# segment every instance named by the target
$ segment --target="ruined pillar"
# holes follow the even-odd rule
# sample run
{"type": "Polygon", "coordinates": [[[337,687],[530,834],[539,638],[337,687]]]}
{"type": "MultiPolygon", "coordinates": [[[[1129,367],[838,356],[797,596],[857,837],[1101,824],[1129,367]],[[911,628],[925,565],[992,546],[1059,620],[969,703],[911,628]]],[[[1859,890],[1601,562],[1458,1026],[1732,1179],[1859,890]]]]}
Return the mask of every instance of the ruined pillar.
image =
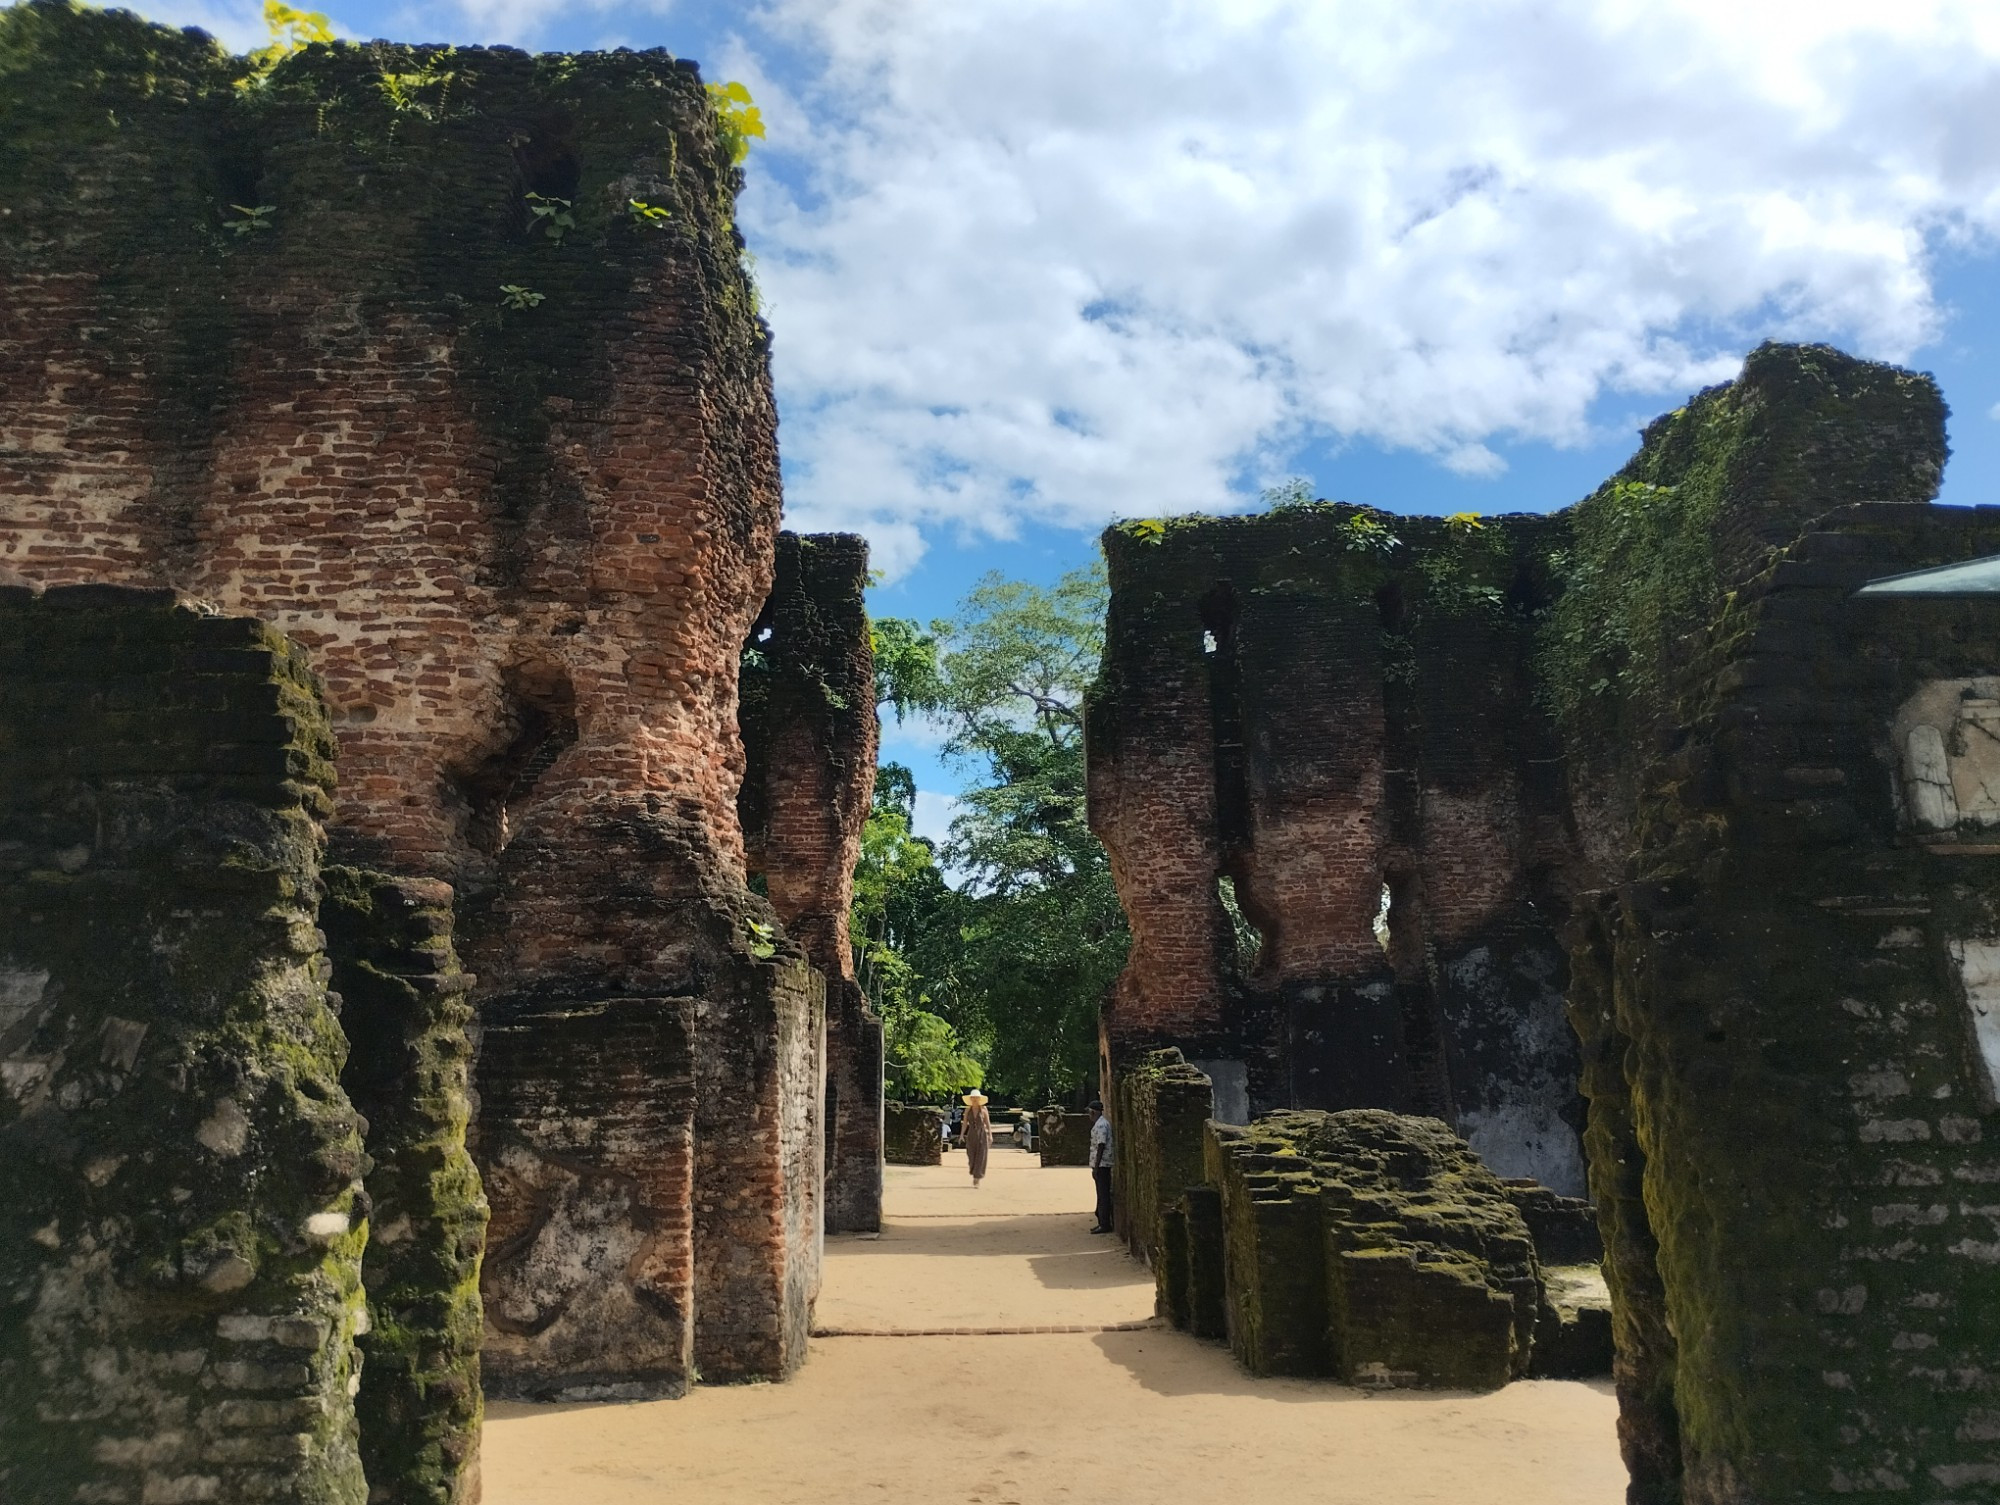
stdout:
{"type": "Polygon", "coordinates": [[[871,643],[863,593],[868,575],[866,541],[855,535],[780,534],[772,593],[746,645],[740,716],[748,763],[739,803],[750,872],[763,878],[772,907],[827,980],[825,1227],[828,1232],[876,1231],[880,1227],[883,1153],[883,1028],[856,981],[848,927],[854,869],[873,792],[878,732],[871,643]]]}
{"type": "Polygon", "coordinates": [[[466,1151],[471,977],[460,968],[452,943],[452,890],[442,883],[335,867],[325,870],[319,914],[348,1052],[341,1083],[365,1123],[370,1232],[362,1269],[369,1307],[369,1328],[359,1341],[363,1364],[356,1405],[371,1501],[469,1505],[479,1499],[479,1435],[483,1410],[479,1359],[483,1321],[478,1279],[488,1211],[477,1171],[466,1151]]]}
{"type": "Polygon", "coordinates": [[[770,582],[780,502],[767,340],[732,219],[741,170],[695,64],[654,50],[539,59],[510,49],[312,46],[255,80],[206,37],[44,0],[0,15],[18,66],[8,116],[35,146],[0,161],[0,414],[0,563],[35,581],[170,585],[278,625],[311,650],[332,712],[343,774],[330,836],[342,860],[372,871],[450,882],[482,1040],[475,1153],[490,1181],[487,1383],[507,1393],[670,1393],[685,1383],[697,1324],[778,1326],[773,1339],[738,1349],[747,1373],[781,1374],[800,1352],[818,1267],[820,1002],[767,905],[747,892],[735,800],[744,765],[735,715],[740,649],[770,582]],[[552,1259],[575,1281],[552,1287],[538,1272],[552,1259]]]}
{"type": "Polygon", "coordinates": [[[328,965],[314,918],[334,746],[304,653],[265,624],[178,605],[171,593],[76,585],[46,592],[0,587],[0,1497],[20,1505],[65,1505],[78,1500],[202,1500],[234,1505],[285,1497],[360,1505],[366,1495],[354,1408],[366,1220],[361,1124],[340,1086],[345,1045],[327,994],[328,965]]]}

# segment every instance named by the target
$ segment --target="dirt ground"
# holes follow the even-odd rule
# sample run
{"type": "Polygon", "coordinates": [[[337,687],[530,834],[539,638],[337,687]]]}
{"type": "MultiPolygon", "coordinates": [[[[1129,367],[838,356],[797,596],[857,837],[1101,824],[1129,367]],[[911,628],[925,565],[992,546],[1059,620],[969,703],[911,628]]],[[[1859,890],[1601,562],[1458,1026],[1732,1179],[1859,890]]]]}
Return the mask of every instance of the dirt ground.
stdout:
{"type": "Polygon", "coordinates": [[[1280,1500],[1322,1505],[1620,1505],[1626,1481],[1614,1439],[1615,1406],[1608,1383],[1528,1382],[1488,1395],[1360,1392],[1324,1382],[1250,1379],[1221,1347],[1166,1330],[1105,1330],[1151,1317],[1152,1279],[1108,1238],[1089,1236],[1090,1178],[1082,1168],[1040,1168],[1032,1156],[997,1146],[985,1185],[973,1192],[956,1154],[939,1170],[890,1167],[883,1236],[830,1238],[818,1327],[847,1333],[1037,1327],[1091,1328],[1059,1333],[815,1337],[806,1367],[788,1383],[699,1388],[683,1400],[610,1406],[491,1406],[484,1444],[485,1505],[854,1505],[925,1500],[944,1505],[1048,1505],[1062,1501],[1186,1505],[1280,1500]]]}

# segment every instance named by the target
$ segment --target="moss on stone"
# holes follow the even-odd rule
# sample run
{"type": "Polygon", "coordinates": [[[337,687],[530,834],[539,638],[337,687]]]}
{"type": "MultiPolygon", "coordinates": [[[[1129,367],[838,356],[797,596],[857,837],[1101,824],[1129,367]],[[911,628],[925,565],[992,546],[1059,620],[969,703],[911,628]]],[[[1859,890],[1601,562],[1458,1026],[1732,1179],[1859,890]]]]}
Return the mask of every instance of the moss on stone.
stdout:
{"type": "Polygon", "coordinates": [[[372,1326],[359,1343],[366,1362],[356,1403],[371,1499],[406,1505],[456,1505],[474,1496],[482,1406],[478,1361],[483,1319],[478,1285],[487,1214],[480,1179],[465,1146],[469,1114],[467,977],[452,948],[452,893],[447,885],[334,866],[325,871],[321,916],[350,1050],[342,1082],[367,1123],[372,1240],[362,1263],[372,1326]]]}
{"type": "Polygon", "coordinates": [[[346,1048],[325,995],[326,966],[313,916],[331,740],[305,660],[268,628],[187,610],[164,593],[84,588],[0,592],[0,1086],[0,1496],[34,1501],[137,1488],[146,1477],[208,1476],[219,1500],[275,1488],[315,1505],[361,1505],[363,1486],[350,1388],[364,1313],[359,1260],[366,1233],[360,1125],[337,1077],[346,1048]],[[143,1465],[125,1439],[158,1437],[143,1465]]]}
{"type": "Polygon", "coordinates": [[[1371,1110],[1272,1113],[1245,1128],[1208,1124],[1207,1175],[1220,1192],[1224,1228],[1229,1337],[1239,1360],[1258,1374],[1328,1374],[1356,1383],[1492,1388],[1527,1372],[1541,1296],[1538,1268],[1528,1230],[1499,1180],[1440,1122],[1371,1110]]]}

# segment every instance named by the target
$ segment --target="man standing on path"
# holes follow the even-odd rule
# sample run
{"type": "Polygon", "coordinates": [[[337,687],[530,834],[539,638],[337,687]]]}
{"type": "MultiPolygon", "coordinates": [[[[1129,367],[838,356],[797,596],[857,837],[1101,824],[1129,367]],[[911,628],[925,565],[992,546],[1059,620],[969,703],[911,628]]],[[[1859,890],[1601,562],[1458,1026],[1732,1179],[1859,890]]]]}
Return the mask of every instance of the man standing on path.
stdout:
{"type": "Polygon", "coordinates": [[[1093,1100],[1089,1106],[1093,1118],[1090,1134],[1088,1161],[1095,1185],[1096,1197],[1096,1225],[1089,1231],[1094,1234],[1112,1233],[1112,1127],[1101,1100],[1093,1100]]]}

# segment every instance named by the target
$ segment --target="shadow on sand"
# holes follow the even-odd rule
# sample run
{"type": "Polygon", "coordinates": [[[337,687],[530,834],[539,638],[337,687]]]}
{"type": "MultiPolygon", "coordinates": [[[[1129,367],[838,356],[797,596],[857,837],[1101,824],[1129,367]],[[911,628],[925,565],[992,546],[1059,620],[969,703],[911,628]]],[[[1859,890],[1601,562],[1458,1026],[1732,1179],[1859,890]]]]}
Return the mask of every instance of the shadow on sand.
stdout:
{"type": "MultiPolygon", "coordinates": [[[[1139,1332],[1109,1332],[1096,1335],[1091,1340],[1110,1361],[1127,1370],[1146,1389],[1160,1395],[1221,1395],[1253,1397],[1279,1402],[1325,1404],[1348,1403],[1377,1405],[1430,1404],[1454,1396],[1477,1402],[1482,1393],[1429,1390],[1362,1390],[1327,1379],[1254,1377],[1239,1366],[1225,1344],[1164,1328],[1139,1332]]],[[[1540,1385],[1576,1385],[1610,1398],[1614,1393],[1611,1379],[1579,1381],[1544,1380],[1516,1382],[1540,1385]]]]}

